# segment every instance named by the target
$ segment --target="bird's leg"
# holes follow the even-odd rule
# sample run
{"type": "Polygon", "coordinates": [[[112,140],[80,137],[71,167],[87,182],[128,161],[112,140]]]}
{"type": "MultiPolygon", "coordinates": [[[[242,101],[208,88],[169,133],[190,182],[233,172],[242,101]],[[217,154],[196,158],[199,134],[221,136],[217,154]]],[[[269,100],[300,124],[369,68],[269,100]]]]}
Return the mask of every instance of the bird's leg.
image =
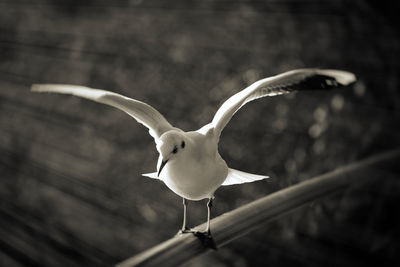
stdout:
{"type": "Polygon", "coordinates": [[[216,250],[217,250],[217,247],[215,242],[211,234],[210,226],[211,210],[212,204],[214,197],[210,197],[207,203],[207,209],[208,213],[207,220],[207,224],[206,231],[204,232],[196,232],[192,233],[197,237],[199,238],[199,239],[202,243],[204,247],[209,248],[216,250]]]}
{"type": "Polygon", "coordinates": [[[180,231],[177,233],[180,234],[190,232],[192,231],[186,226],[187,220],[187,201],[184,197],[183,199],[183,222],[182,227],[180,231]]]}
{"type": "Polygon", "coordinates": [[[208,211],[207,222],[206,233],[210,236],[211,236],[210,223],[211,213],[211,209],[214,197],[210,197],[207,203],[207,213],[208,211]]]}
{"type": "Polygon", "coordinates": [[[182,227],[181,229],[183,233],[185,231],[188,230],[187,225],[186,227],[187,219],[187,201],[184,197],[183,200],[183,221],[182,227]]]}

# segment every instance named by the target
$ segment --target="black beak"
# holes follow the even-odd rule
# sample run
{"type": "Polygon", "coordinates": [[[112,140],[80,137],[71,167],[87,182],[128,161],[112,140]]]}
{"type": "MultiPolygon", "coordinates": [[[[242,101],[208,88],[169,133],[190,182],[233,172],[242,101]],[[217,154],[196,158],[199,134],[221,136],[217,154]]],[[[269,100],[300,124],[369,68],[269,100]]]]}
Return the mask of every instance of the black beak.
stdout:
{"type": "Polygon", "coordinates": [[[164,161],[162,161],[162,162],[159,169],[158,174],[158,178],[162,170],[168,161],[168,159],[164,161]]]}

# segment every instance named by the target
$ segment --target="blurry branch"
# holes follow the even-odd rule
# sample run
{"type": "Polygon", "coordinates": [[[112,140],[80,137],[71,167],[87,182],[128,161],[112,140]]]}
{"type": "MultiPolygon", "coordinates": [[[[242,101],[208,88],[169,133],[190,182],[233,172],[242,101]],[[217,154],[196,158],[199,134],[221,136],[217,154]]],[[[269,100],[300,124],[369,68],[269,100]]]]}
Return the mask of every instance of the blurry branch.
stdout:
{"type": "MultiPolygon", "coordinates": [[[[211,221],[211,228],[214,239],[218,247],[223,246],[236,239],[264,225],[269,221],[276,219],[289,212],[293,211],[297,208],[308,202],[316,200],[342,190],[353,183],[364,182],[370,181],[377,178],[384,179],[386,175],[393,175],[400,172],[400,149],[384,153],[341,167],[333,171],[271,194],[220,216],[211,221]]],[[[186,234],[177,236],[126,260],[118,264],[117,267],[138,266],[176,266],[186,262],[201,254],[211,251],[202,245],[198,238],[191,234],[186,234]]],[[[204,224],[194,228],[198,230],[203,230],[205,226],[204,224]]]]}

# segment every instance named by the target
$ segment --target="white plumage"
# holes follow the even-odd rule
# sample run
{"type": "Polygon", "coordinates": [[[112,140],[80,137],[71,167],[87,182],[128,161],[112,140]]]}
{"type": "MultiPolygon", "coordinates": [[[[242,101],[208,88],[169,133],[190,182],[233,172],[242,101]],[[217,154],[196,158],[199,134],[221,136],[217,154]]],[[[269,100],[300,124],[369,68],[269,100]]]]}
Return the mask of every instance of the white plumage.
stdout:
{"type": "MultiPolygon", "coordinates": [[[[229,168],[218,152],[218,145],[220,134],[233,115],[245,104],[256,99],[267,96],[272,96],[289,93],[293,91],[310,90],[317,90],[349,85],[356,80],[355,75],[349,72],[338,70],[304,69],[298,69],[260,80],[232,96],[219,108],[211,122],[196,131],[185,132],[172,126],[158,111],[146,103],[104,90],[94,89],[73,85],[47,84],[36,84],[31,87],[33,92],[51,92],[78,96],[115,107],[127,113],[149,129],[149,133],[154,137],[160,155],[157,166],[158,172],[143,174],[148,177],[162,180],[171,190],[185,199],[194,200],[209,198],[211,203],[215,190],[222,185],[238,184],[256,181],[268,178],[268,176],[256,175],[229,168]]],[[[186,224],[186,218],[184,218],[183,232],[187,231],[186,224]]],[[[209,227],[209,214],[208,219],[207,233],[210,234],[209,227]]],[[[209,213],[211,205],[208,205],[209,213]]]]}

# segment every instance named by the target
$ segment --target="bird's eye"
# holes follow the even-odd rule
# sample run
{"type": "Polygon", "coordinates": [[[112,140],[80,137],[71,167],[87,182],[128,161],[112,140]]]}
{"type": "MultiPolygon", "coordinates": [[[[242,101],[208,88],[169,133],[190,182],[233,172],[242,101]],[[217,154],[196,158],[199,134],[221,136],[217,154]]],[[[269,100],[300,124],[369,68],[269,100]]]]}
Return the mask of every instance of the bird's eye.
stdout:
{"type": "Polygon", "coordinates": [[[182,141],[181,146],[181,148],[184,148],[185,147],[185,143],[186,142],[182,141]]]}
{"type": "Polygon", "coordinates": [[[173,149],[172,153],[175,154],[176,154],[178,150],[177,146],[176,145],[173,149]]]}

